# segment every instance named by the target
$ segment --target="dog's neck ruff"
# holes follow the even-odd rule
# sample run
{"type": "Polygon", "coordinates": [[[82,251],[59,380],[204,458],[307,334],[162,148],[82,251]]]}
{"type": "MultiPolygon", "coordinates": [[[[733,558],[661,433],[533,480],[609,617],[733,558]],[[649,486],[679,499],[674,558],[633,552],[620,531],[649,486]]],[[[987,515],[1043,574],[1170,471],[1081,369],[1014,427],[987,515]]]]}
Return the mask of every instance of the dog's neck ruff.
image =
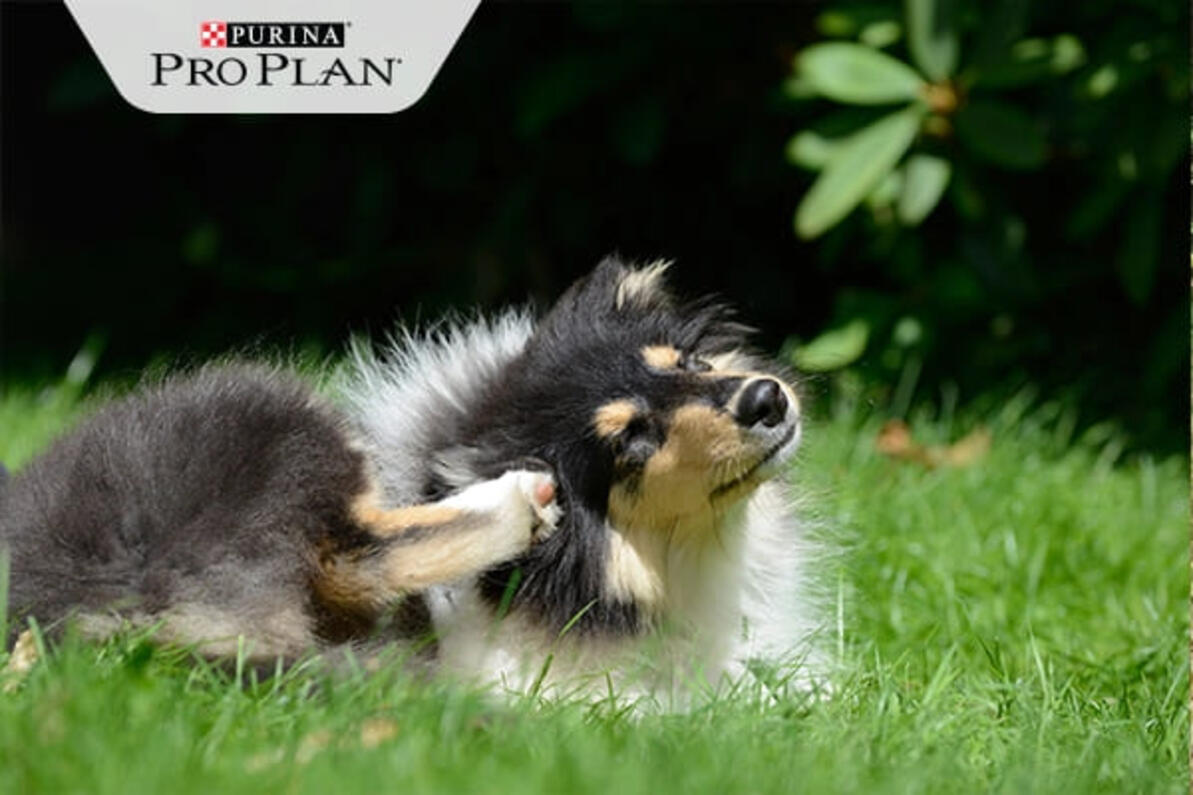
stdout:
{"type": "Polygon", "coordinates": [[[511,310],[492,318],[477,317],[466,321],[448,320],[419,334],[401,328],[378,354],[364,343],[353,345],[350,358],[337,388],[348,408],[386,498],[395,505],[421,500],[429,461],[446,446],[450,446],[456,432],[467,421],[484,388],[524,349],[535,328],[528,311],[511,310]]]}

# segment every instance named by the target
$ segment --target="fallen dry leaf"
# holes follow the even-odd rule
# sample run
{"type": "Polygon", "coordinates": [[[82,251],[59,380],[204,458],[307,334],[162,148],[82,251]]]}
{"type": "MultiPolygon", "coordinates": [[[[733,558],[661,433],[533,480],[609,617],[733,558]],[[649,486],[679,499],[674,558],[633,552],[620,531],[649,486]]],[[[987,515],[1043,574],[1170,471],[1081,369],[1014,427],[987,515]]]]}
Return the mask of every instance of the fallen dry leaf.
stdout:
{"type": "Polygon", "coordinates": [[[299,764],[307,764],[320,752],[329,746],[333,737],[332,733],[324,728],[310,733],[302,739],[295,754],[295,761],[299,764]]]}
{"type": "Polygon", "coordinates": [[[3,672],[4,683],[3,688],[3,693],[11,693],[16,691],[39,658],[36,642],[31,630],[25,629],[18,637],[14,645],[12,652],[3,672]]]}
{"type": "Polygon", "coordinates": [[[398,724],[392,720],[384,718],[375,718],[364,721],[360,729],[360,741],[362,748],[371,749],[396,736],[398,732],[398,724]]]}
{"type": "Polygon", "coordinates": [[[260,772],[269,768],[282,762],[284,758],[284,754],[282,749],[275,749],[271,751],[265,751],[257,753],[250,757],[245,763],[245,768],[247,772],[253,773],[260,772]]]}
{"type": "Polygon", "coordinates": [[[900,420],[890,420],[883,425],[876,438],[876,447],[882,453],[895,459],[919,464],[931,469],[942,466],[961,467],[972,465],[987,455],[992,444],[992,435],[987,428],[977,428],[952,445],[922,445],[915,441],[907,424],[900,420]]]}

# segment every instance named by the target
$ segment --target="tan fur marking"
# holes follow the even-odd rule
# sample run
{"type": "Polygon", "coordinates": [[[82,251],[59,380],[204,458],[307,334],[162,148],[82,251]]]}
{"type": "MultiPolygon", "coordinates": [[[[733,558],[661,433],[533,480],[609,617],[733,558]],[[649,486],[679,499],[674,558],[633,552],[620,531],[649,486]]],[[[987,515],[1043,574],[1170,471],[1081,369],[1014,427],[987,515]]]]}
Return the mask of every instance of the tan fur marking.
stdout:
{"type": "Polygon", "coordinates": [[[749,465],[752,452],[744,442],[736,423],[725,413],[705,405],[689,405],[678,409],[672,416],[665,443],[647,462],[634,493],[621,484],[610,491],[609,514],[618,528],[635,530],[652,528],[658,530],[672,528],[682,519],[712,509],[711,495],[715,488],[749,465]]]}
{"type": "MultiPolygon", "coordinates": [[[[357,551],[340,552],[329,548],[320,553],[320,573],[313,578],[312,586],[321,600],[328,604],[354,612],[370,612],[381,608],[403,595],[424,586],[444,581],[441,556],[432,551],[433,559],[425,559],[426,550],[434,550],[445,544],[454,545],[446,537],[451,535],[474,536],[471,532],[461,534],[449,533],[404,545],[385,554],[385,564],[379,565],[357,551]],[[420,568],[419,576],[410,577],[412,568],[420,568]]],[[[352,502],[350,516],[363,529],[380,539],[391,538],[416,528],[444,528],[454,523],[472,522],[475,518],[458,508],[431,503],[389,509],[382,507],[379,488],[372,486],[352,502]]],[[[467,567],[469,561],[458,561],[467,567]]]]}
{"type": "Polygon", "coordinates": [[[352,613],[367,614],[382,608],[400,594],[391,594],[373,567],[365,567],[360,555],[349,553],[337,554],[329,552],[321,556],[319,573],[312,580],[312,587],[319,599],[326,604],[352,613]]]}
{"type": "Polygon", "coordinates": [[[427,504],[387,510],[366,503],[354,506],[353,515],[363,528],[380,538],[392,538],[415,528],[436,527],[441,531],[426,538],[403,544],[385,552],[380,562],[358,551],[338,552],[330,548],[320,555],[320,574],[311,583],[320,598],[330,604],[353,611],[372,611],[387,605],[403,595],[427,586],[447,581],[480,567],[474,560],[491,556],[482,535],[488,517],[437,504],[427,504]]]}
{"type": "Polygon", "coordinates": [[[381,538],[393,536],[414,527],[426,527],[444,525],[461,517],[462,513],[459,509],[433,504],[426,504],[387,509],[381,506],[380,497],[377,491],[370,489],[353,502],[351,509],[351,517],[365,529],[381,538]]]}
{"type": "Polygon", "coordinates": [[[623,399],[608,403],[598,408],[594,415],[593,426],[597,434],[603,438],[607,438],[623,431],[638,411],[633,401],[623,399]]]}
{"type": "Polygon", "coordinates": [[[375,491],[364,494],[353,507],[353,515],[364,528],[380,538],[393,538],[393,542],[380,548],[343,550],[330,546],[319,552],[319,570],[312,585],[322,602],[350,614],[367,615],[409,593],[462,578],[514,557],[536,538],[541,539],[550,528],[538,527],[537,535],[533,535],[531,505],[525,505],[525,516],[518,510],[517,501],[531,496],[517,491],[515,504],[499,503],[484,509],[428,504],[388,510],[375,506],[375,491]],[[431,529],[431,533],[404,532],[431,529]]]}
{"type": "Polygon", "coordinates": [[[380,560],[369,560],[353,553],[326,555],[321,562],[321,574],[312,585],[321,599],[332,605],[355,612],[369,612],[379,609],[409,593],[454,580],[474,571],[480,570],[494,563],[486,535],[488,528],[479,525],[475,530],[442,533],[411,544],[399,546],[385,552],[380,560]]]}
{"type": "Polygon", "coordinates": [[[658,475],[678,470],[699,468],[703,465],[734,458],[743,452],[741,435],[734,421],[725,413],[705,405],[688,405],[677,409],[671,420],[666,442],[661,450],[648,463],[646,468],[649,475],[653,469],[658,475]]]}
{"type": "Polygon", "coordinates": [[[634,533],[625,534],[609,527],[609,547],[606,568],[606,580],[609,591],[616,597],[648,608],[661,606],[664,595],[662,572],[665,552],[662,538],[656,534],[634,533]]]}
{"type": "Polygon", "coordinates": [[[664,298],[662,279],[665,272],[672,263],[668,261],[660,260],[641,268],[628,271],[622,278],[618,285],[615,300],[616,308],[621,309],[631,302],[645,305],[664,298]]]}
{"type": "Polygon", "coordinates": [[[448,534],[408,547],[389,556],[385,568],[385,576],[390,588],[396,591],[407,592],[421,590],[430,586],[456,580],[469,573],[482,570],[496,563],[489,538],[491,531],[489,527],[479,527],[475,530],[448,534]]]}
{"type": "Polygon", "coordinates": [[[642,357],[648,366],[658,369],[675,369],[680,361],[680,352],[672,346],[664,345],[651,345],[641,349],[642,357]]]}

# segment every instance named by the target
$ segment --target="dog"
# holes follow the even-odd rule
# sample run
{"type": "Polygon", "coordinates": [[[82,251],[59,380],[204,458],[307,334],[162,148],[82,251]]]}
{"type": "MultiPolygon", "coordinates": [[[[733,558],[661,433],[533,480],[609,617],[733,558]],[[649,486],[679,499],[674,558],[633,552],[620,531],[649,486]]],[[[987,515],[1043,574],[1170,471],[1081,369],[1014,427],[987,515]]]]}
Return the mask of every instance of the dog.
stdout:
{"type": "Polygon", "coordinates": [[[784,476],[801,439],[800,399],[785,369],[749,351],[749,329],[737,322],[731,309],[713,299],[679,301],[666,286],[667,263],[634,268],[612,257],[570,288],[539,322],[523,311],[451,325],[427,336],[401,335],[380,353],[358,345],[341,392],[377,471],[386,504],[437,498],[494,475],[522,456],[547,461],[555,475],[563,517],[556,532],[518,557],[460,582],[432,587],[419,596],[431,618],[441,669],[517,690],[604,693],[612,682],[619,692],[679,707],[697,692],[717,689],[765,661],[802,689],[824,686],[828,669],[820,632],[823,614],[811,570],[820,549],[795,513],[795,497],[784,476]]]}
{"type": "Polygon", "coordinates": [[[761,662],[781,667],[796,684],[814,686],[826,670],[810,568],[816,554],[784,476],[801,438],[800,398],[783,368],[750,352],[747,328],[716,300],[679,301],[667,287],[664,262],[637,268],[610,257],[572,287],[537,321],[528,310],[450,322],[424,333],[401,332],[381,349],[357,342],[326,399],[281,372],[253,367],[208,367],[103,409],[13,478],[6,490],[0,533],[12,560],[12,608],[46,623],[70,617],[89,634],[102,635],[123,623],[156,624],[165,639],[228,655],[244,637],[257,658],[284,657],[377,639],[430,638],[420,649],[437,672],[519,691],[599,695],[611,688],[668,706],[736,681],[761,662]]]}

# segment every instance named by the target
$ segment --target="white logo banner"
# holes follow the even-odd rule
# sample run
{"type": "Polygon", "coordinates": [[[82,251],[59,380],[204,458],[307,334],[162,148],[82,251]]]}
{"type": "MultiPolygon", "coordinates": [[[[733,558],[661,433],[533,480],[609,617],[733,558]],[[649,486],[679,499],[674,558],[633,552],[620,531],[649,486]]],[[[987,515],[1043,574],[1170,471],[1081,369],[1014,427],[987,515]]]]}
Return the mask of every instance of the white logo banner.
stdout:
{"type": "Polygon", "coordinates": [[[413,105],[425,93],[481,0],[350,0],[339,2],[248,0],[66,0],[67,6],[123,98],[142,110],[160,113],[392,113],[413,105]]]}

